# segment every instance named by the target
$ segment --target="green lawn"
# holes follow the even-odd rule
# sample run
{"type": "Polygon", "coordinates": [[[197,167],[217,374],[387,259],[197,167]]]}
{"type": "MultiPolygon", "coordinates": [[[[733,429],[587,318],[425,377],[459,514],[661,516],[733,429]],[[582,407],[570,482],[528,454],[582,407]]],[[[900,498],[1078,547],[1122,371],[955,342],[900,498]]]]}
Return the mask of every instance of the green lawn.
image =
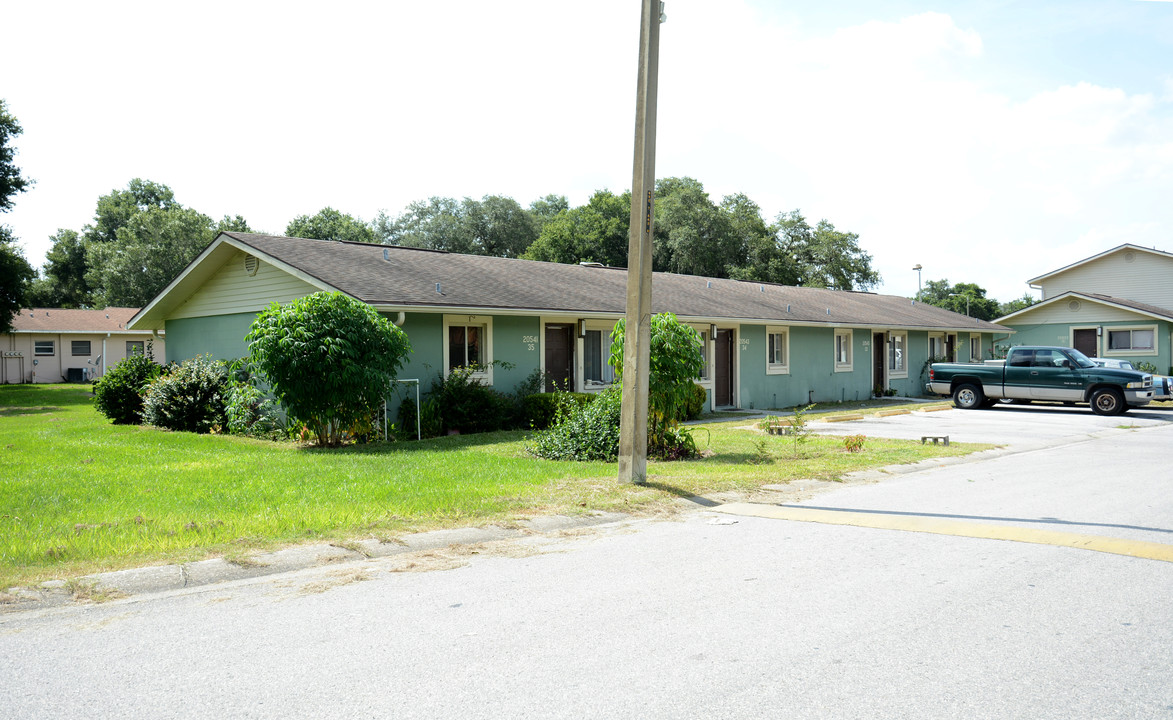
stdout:
{"type": "Polygon", "coordinates": [[[680,495],[747,489],[797,478],[834,479],[852,470],[970,452],[985,446],[922,446],[914,442],[868,439],[864,453],[847,454],[840,438],[812,438],[796,458],[790,438],[766,436],[752,429],[750,420],[697,426],[694,437],[712,453],[701,461],[649,464],[649,485],[640,487],[618,485],[614,464],[553,462],[531,458],[524,450],[525,433],[507,432],[327,451],[228,436],[173,433],[147,427],[114,426],[93,409],[88,385],[0,386],[0,588],[161,561],[180,562],[215,556],[242,556],[253,550],[309,540],[342,540],[367,537],[392,538],[405,532],[440,527],[512,522],[536,514],[572,514],[603,510],[649,511],[660,509],[680,495]]]}

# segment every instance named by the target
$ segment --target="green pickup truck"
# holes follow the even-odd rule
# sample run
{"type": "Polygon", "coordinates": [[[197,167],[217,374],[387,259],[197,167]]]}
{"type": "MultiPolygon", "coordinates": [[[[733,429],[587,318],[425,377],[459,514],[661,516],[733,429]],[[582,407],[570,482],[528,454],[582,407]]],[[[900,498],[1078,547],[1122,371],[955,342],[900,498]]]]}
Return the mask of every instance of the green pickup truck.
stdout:
{"type": "Polygon", "coordinates": [[[1098,366],[1076,349],[1057,347],[1021,346],[1011,348],[1005,361],[988,361],[984,364],[936,363],[931,365],[926,389],[931,393],[951,396],[956,407],[963,409],[987,407],[999,400],[1024,402],[1035,401],[1054,401],[1067,403],[1088,402],[1095,413],[1102,415],[1120,415],[1130,408],[1146,406],[1153,399],[1153,380],[1151,375],[1137,371],[1103,367],[1098,366]]]}

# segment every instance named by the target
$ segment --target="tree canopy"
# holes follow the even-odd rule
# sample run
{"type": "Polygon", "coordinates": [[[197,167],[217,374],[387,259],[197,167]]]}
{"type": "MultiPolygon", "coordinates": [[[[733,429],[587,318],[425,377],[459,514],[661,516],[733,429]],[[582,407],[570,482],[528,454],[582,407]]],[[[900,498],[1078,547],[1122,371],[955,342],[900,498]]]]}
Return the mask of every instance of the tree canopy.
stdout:
{"type": "MultiPolygon", "coordinates": [[[[469,254],[509,257],[520,257],[538,236],[539,222],[533,213],[523,208],[512,198],[487,194],[480,201],[467,197],[460,201],[453,198],[435,197],[410,203],[403,213],[393,218],[382,212],[374,221],[374,233],[380,243],[469,254]]],[[[535,203],[547,217],[557,204],[559,196],[549,196],[535,203]]]]}
{"type": "Polygon", "coordinates": [[[983,320],[992,320],[1001,315],[999,302],[986,297],[986,290],[973,283],[959,283],[951,286],[947,279],[926,281],[918,296],[920,302],[949,310],[983,320]]]}
{"type": "MultiPolygon", "coordinates": [[[[13,317],[27,302],[27,295],[30,284],[36,277],[36,272],[26,259],[7,225],[0,224],[0,334],[11,330],[13,317]]],[[[0,212],[8,212],[14,206],[14,196],[26,190],[31,183],[15,164],[16,149],[11,143],[23,130],[16,118],[10,114],[4,100],[0,98],[0,212]]]]}
{"type": "Polygon", "coordinates": [[[287,236],[326,240],[371,243],[375,242],[375,233],[370,225],[348,214],[341,212],[330,207],[326,207],[314,215],[300,215],[289,222],[285,231],[287,236]]]}

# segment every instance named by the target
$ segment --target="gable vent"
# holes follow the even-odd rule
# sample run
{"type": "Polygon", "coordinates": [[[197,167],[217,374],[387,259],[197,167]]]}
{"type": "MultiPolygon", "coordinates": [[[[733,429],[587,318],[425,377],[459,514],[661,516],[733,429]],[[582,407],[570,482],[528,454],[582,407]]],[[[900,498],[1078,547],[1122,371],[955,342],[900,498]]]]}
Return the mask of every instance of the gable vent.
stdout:
{"type": "Polygon", "coordinates": [[[1072,300],[1068,303],[1068,307],[1070,311],[1075,312],[1079,311],[1081,307],[1080,301],[1076,300],[1072,300]]]}
{"type": "Polygon", "coordinates": [[[1124,259],[1126,263],[1133,263],[1136,258],[1135,252],[1131,251],[1127,251],[1124,255],[1124,259]]]}
{"type": "Polygon", "coordinates": [[[259,268],[259,259],[256,257],[246,253],[243,263],[243,268],[247,275],[251,276],[255,276],[259,268]]]}

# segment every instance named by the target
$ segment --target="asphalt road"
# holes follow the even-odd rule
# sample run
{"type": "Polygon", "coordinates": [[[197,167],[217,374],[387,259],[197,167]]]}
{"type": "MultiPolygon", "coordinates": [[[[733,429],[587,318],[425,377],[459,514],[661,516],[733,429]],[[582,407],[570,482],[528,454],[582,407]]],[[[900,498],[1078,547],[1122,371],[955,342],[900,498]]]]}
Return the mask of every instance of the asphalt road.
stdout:
{"type": "MultiPolygon", "coordinates": [[[[670,521],[642,520],[355,563],[87,606],[46,609],[0,616],[0,715],[10,717],[747,718],[1173,718],[1173,563],[1054,545],[754,517],[700,509],[670,521]]],[[[817,495],[801,506],[857,515],[974,523],[1026,532],[1039,528],[1165,545],[1173,544],[1173,503],[1168,466],[1173,430],[1160,414],[1105,422],[1089,413],[1024,412],[948,412],[885,419],[887,433],[921,433],[923,421],[965,440],[999,436],[1014,450],[973,462],[924,469],[817,495]]]]}

